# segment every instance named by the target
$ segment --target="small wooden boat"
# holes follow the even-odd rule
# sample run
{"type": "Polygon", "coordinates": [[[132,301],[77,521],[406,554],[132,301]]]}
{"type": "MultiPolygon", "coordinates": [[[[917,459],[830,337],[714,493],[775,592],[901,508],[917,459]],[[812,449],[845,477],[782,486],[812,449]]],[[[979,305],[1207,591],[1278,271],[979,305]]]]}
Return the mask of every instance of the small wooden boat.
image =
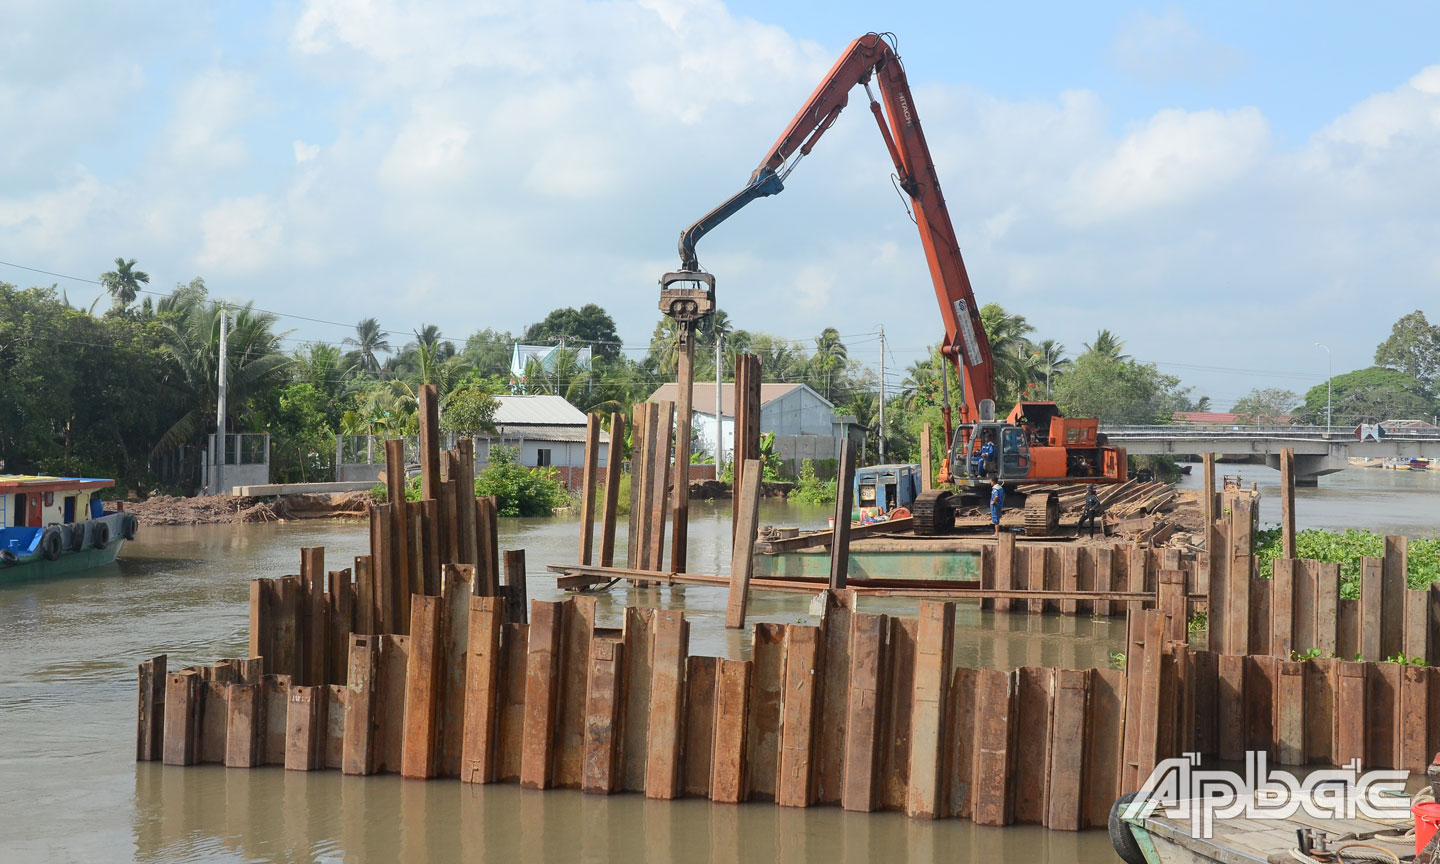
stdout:
{"type": "Polygon", "coordinates": [[[99,493],[115,484],[111,479],[18,475],[0,475],[0,580],[45,577],[80,571],[113,562],[124,542],[137,536],[138,522],[133,514],[105,511],[99,493]]]}

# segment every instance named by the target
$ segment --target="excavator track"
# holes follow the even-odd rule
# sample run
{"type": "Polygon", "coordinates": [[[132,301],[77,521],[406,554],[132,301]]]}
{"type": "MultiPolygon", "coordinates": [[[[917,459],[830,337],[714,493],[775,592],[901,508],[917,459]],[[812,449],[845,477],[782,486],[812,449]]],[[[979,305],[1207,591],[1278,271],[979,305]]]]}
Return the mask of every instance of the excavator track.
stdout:
{"type": "Polygon", "coordinates": [[[942,536],[952,533],[954,528],[954,512],[951,492],[946,490],[930,490],[919,494],[910,507],[913,519],[912,525],[914,534],[921,536],[942,536]]]}
{"type": "Polygon", "coordinates": [[[1058,499],[1053,493],[1027,493],[1024,508],[1025,530],[1027,535],[1040,536],[1053,536],[1058,534],[1060,509],[1058,499]]]}

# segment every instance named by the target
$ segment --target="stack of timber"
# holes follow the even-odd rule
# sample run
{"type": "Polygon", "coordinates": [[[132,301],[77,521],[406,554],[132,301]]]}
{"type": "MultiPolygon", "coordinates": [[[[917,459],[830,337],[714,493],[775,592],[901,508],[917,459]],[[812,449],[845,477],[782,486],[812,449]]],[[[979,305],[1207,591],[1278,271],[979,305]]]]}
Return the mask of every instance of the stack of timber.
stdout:
{"type": "Polygon", "coordinates": [[[850,591],[830,591],[820,626],[754,624],[751,660],[689,655],[689,624],[679,611],[629,608],[621,632],[595,628],[595,598],[533,603],[529,623],[506,622],[501,598],[469,595],[463,590],[411,597],[409,635],[351,635],[346,685],[303,685],[286,675],[262,674],[258,658],[168,672],[163,655],[140,664],[137,758],[177,765],[220,763],[237,768],[277,764],[296,771],[336,768],[347,774],[399,773],[410,778],[451,777],[468,783],[517,782],[527,788],[578,788],[590,793],[642,792],[652,798],[702,797],[718,802],[767,801],[790,807],[835,804],[854,811],[895,810],[920,818],[962,817],[983,825],[1038,824],[1065,831],[1104,825],[1111,803],[1156,756],[1153,716],[1129,719],[1144,682],[1113,669],[955,669],[953,603],[925,601],[915,618],[859,613],[850,591]]]}

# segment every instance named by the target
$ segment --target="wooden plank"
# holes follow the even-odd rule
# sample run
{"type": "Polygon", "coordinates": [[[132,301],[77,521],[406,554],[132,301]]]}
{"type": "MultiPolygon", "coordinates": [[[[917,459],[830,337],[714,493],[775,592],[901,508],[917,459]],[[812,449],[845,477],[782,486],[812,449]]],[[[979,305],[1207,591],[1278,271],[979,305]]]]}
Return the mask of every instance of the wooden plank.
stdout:
{"type": "Polygon", "coordinates": [[[1228,533],[1230,560],[1227,566],[1226,610],[1225,625],[1228,629],[1226,636],[1227,644],[1234,647],[1237,652],[1243,652],[1248,639],[1249,607],[1249,588],[1253,566],[1253,532],[1254,528],[1253,499],[1237,496],[1232,499],[1228,533]]]}
{"type": "Polygon", "coordinates": [[[408,580],[400,613],[407,624],[412,623],[413,597],[417,595],[436,596],[426,589],[425,580],[430,556],[428,539],[426,529],[426,501],[410,502],[406,510],[408,537],[408,580]]]}
{"type": "Polygon", "coordinates": [[[1110,669],[1093,669],[1091,673],[1090,698],[1087,705],[1087,720],[1085,746],[1084,818],[1086,827],[1100,827],[1106,825],[1111,804],[1121,794],[1122,742],[1125,683],[1123,671],[1110,669]]]}
{"type": "Polygon", "coordinates": [[[1276,750],[1275,703],[1279,672],[1279,659],[1267,656],[1252,656],[1246,658],[1244,688],[1246,749],[1270,753],[1273,757],[1276,750]]]}
{"type": "Polygon", "coordinates": [[[1289,658],[1293,649],[1294,626],[1293,622],[1295,573],[1296,561],[1292,558],[1276,558],[1272,564],[1272,582],[1270,612],[1271,617],[1270,632],[1271,639],[1268,653],[1283,658],[1289,658]]]}
{"type": "Polygon", "coordinates": [[[333,684],[319,688],[325,697],[325,705],[322,713],[325,719],[321,739],[322,768],[341,768],[343,764],[344,732],[348,715],[348,692],[345,686],[333,684]]]}
{"type": "Polygon", "coordinates": [[[948,775],[944,815],[970,818],[973,803],[972,790],[975,780],[973,773],[975,761],[975,730],[976,670],[964,667],[954,669],[948,692],[949,704],[945,746],[948,775]]]}
{"type": "Polygon", "coordinates": [[[559,675],[559,699],[552,776],[553,785],[564,788],[581,788],[583,784],[583,755],[586,724],[586,693],[592,638],[596,617],[596,598],[592,596],[572,596],[562,604],[562,630],[559,675]]]}
{"type": "MultiPolygon", "coordinates": [[[[163,757],[164,699],[167,679],[166,668],[168,660],[167,655],[160,655],[141,662],[138,666],[137,742],[136,761],[160,761],[163,757]]],[[[252,599],[254,594],[255,579],[252,583],[252,599]]]]}
{"type": "Polygon", "coordinates": [[[275,624],[273,642],[275,662],[266,666],[276,674],[282,674],[294,678],[303,673],[299,626],[300,604],[300,577],[288,576],[274,580],[274,618],[275,624]]]}
{"type": "Polygon", "coordinates": [[[987,669],[976,672],[975,731],[975,761],[972,773],[972,820],[976,825],[1002,826],[1010,823],[1012,815],[1012,763],[1015,741],[1013,724],[1013,674],[999,670],[987,669]]]}
{"type": "Polygon", "coordinates": [[[430,499],[438,497],[438,487],[441,479],[440,464],[438,389],[435,384],[421,384],[417,392],[417,397],[419,436],[419,458],[421,473],[421,499],[430,499]]]}
{"type": "Polygon", "coordinates": [[[387,633],[407,633],[409,625],[410,568],[408,504],[405,493],[405,466],[403,440],[386,440],[386,471],[390,528],[387,540],[389,592],[386,602],[392,604],[391,621],[387,633]]]}
{"type": "Polygon", "coordinates": [[[922,491],[931,491],[934,487],[934,478],[932,462],[931,423],[924,423],[921,430],[920,443],[921,477],[922,491]]]}
{"type": "Polygon", "coordinates": [[[591,564],[594,544],[594,526],[596,491],[600,440],[600,414],[589,413],[587,417],[584,458],[582,473],[580,527],[581,531],[579,561],[583,564],[591,564]]]}
{"type": "Polygon", "coordinates": [[[1055,669],[1024,667],[1017,670],[1016,711],[1016,740],[1025,744],[1017,748],[1014,767],[1014,800],[1013,819],[1018,824],[1042,824],[1046,815],[1047,774],[1051,761],[1050,747],[1052,743],[1052,701],[1055,684],[1055,669]]]}
{"type": "Polygon", "coordinates": [[[1360,612],[1358,600],[1341,598],[1338,602],[1336,618],[1336,643],[1335,656],[1342,658],[1355,658],[1361,654],[1360,639],[1360,612]]]}
{"type": "Polygon", "coordinates": [[[1424,772],[1429,764],[1431,755],[1427,750],[1429,681],[1434,669],[1407,665],[1400,668],[1399,695],[1397,713],[1396,767],[1417,774],[1424,772]]]}
{"type": "Polygon", "coordinates": [[[1173,641],[1188,642],[1188,621],[1186,613],[1185,584],[1185,574],[1179,570],[1162,569],[1158,574],[1157,609],[1164,618],[1164,641],[1173,641]]]}
{"type": "Polygon", "coordinates": [[[656,409],[652,412],[656,417],[655,448],[646,454],[651,461],[650,475],[646,478],[651,485],[650,509],[646,537],[649,549],[647,559],[653,569],[663,568],[665,543],[665,528],[669,507],[669,485],[671,477],[671,451],[674,434],[674,403],[662,400],[656,403],[656,409]]]}
{"type": "Polygon", "coordinates": [[[226,701],[227,709],[224,763],[227,767],[248,768],[261,764],[262,750],[262,721],[259,684],[247,683],[233,683],[226,685],[229,689],[226,701]]]}
{"type": "Polygon", "coordinates": [[[841,439],[837,469],[837,489],[835,513],[833,523],[833,541],[830,548],[830,566],[829,589],[834,590],[845,589],[849,568],[849,546],[850,542],[855,470],[855,454],[853,445],[847,436],[841,439]]]}
{"type": "Polygon", "coordinates": [[[1404,615],[1404,652],[1407,658],[1412,658],[1422,663],[1427,662],[1430,654],[1429,638],[1430,620],[1430,585],[1420,589],[1405,589],[1403,607],[1404,615]]]}
{"type": "Polygon", "coordinates": [[[644,791],[648,750],[646,740],[648,734],[654,639],[654,609],[626,607],[622,637],[625,647],[625,704],[622,715],[621,767],[620,788],[626,791],[644,791]]]}
{"type": "Polygon", "coordinates": [[[1252,578],[1249,583],[1249,622],[1247,638],[1247,653],[1268,653],[1272,643],[1270,632],[1273,580],[1268,579],[1252,578]]]}
{"type": "Polygon", "coordinates": [[[328,627],[326,655],[327,659],[326,682],[340,684],[345,684],[348,667],[348,651],[350,635],[354,632],[356,593],[349,568],[338,571],[330,571],[327,575],[328,588],[326,594],[327,607],[326,612],[328,627]]]}
{"type": "Polygon", "coordinates": [[[1208,594],[1207,609],[1208,649],[1221,654],[1237,654],[1227,642],[1228,633],[1226,588],[1229,580],[1228,526],[1223,520],[1215,520],[1207,534],[1207,588],[1208,594]]]}
{"type": "MultiPolygon", "coordinates": [[[[997,590],[1011,590],[1020,587],[1016,581],[1018,558],[1016,546],[1016,536],[1012,533],[1006,532],[1001,534],[996,542],[995,563],[995,586],[997,590]]],[[[994,599],[991,605],[995,612],[1010,612],[1013,606],[1013,601],[1007,598],[994,599]]]]}
{"type": "Polygon", "coordinates": [[[890,621],[890,631],[888,641],[886,678],[882,688],[883,721],[879,805],[882,809],[904,811],[908,802],[909,772],[911,741],[912,702],[916,661],[917,618],[893,617],[890,621]]]}
{"type": "Polygon", "coordinates": [[[589,662],[583,755],[582,790],[588,793],[608,794],[618,789],[620,744],[622,736],[621,713],[624,703],[625,643],[613,639],[597,638],[592,641],[589,662]]]}
{"type": "Polygon", "coordinates": [[[393,518],[391,512],[392,504],[371,507],[371,534],[372,566],[375,573],[374,620],[377,634],[392,634],[398,632],[395,617],[395,601],[394,596],[395,564],[393,558],[393,518]]]}
{"type": "Polygon", "coordinates": [[[823,683],[820,689],[820,700],[817,751],[818,770],[816,800],[823,804],[838,803],[842,800],[845,763],[845,743],[849,690],[851,622],[856,600],[853,591],[828,591],[821,625],[823,636],[823,658],[821,664],[823,683]]]}
{"type": "Polygon", "coordinates": [[[196,762],[224,764],[226,755],[227,725],[228,720],[227,683],[215,680],[201,681],[198,689],[200,706],[200,715],[198,723],[199,751],[196,762]]]}
{"type": "Polygon", "coordinates": [[[1087,670],[1057,670],[1054,674],[1054,684],[1049,747],[1050,762],[1046,774],[1045,814],[1044,825],[1053,830],[1078,831],[1083,825],[1084,817],[1082,811],[1086,754],[1085,740],[1090,674],[1087,670]]]}
{"type": "Polygon", "coordinates": [[[1244,658],[1239,655],[1226,654],[1218,657],[1218,686],[1217,743],[1219,756],[1222,760],[1235,761],[1242,759],[1246,749],[1245,730],[1245,689],[1244,658]]]}
{"type": "Polygon", "coordinates": [[[1359,662],[1336,661],[1335,716],[1345,720],[1334,724],[1333,765],[1343,765],[1358,759],[1369,768],[1366,746],[1368,725],[1367,708],[1367,664],[1359,662]]]}
{"type": "Polygon", "coordinates": [[[1359,608],[1359,651],[1363,660],[1382,660],[1381,651],[1381,625],[1384,557],[1367,557],[1361,558],[1361,574],[1359,608]]]}
{"type": "Polygon", "coordinates": [[[470,649],[471,602],[475,597],[475,569],[473,565],[447,563],[442,566],[440,641],[438,744],[436,756],[436,777],[461,777],[465,727],[468,653],[470,649]]]}
{"type": "Polygon", "coordinates": [[[610,437],[607,455],[605,495],[602,511],[602,522],[599,560],[600,566],[613,566],[615,545],[620,481],[622,476],[624,442],[625,438],[625,415],[616,412],[611,414],[610,437]]]}
{"type": "Polygon", "coordinates": [[[498,746],[500,703],[503,698],[501,683],[502,654],[501,647],[504,608],[500,598],[473,596],[468,598],[469,614],[468,640],[465,673],[463,732],[460,776],[464,783],[490,783],[495,781],[498,771],[498,746]]]}
{"type": "Polygon", "coordinates": [[[274,662],[274,634],[275,628],[274,613],[275,593],[272,580],[257,578],[250,581],[248,650],[249,656],[263,658],[267,664],[274,662]]]}
{"type": "MultiPolygon", "coordinates": [[[[649,417],[652,406],[649,402],[638,402],[633,405],[631,476],[630,502],[628,519],[626,567],[641,568],[645,564],[643,536],[646,530],[646,521],[648,510],[646,504],[646,494],[649,487],[645,480],[647,464],[645,454],[649,440],[652,435],[649,417]]],[[[739,475],[737,470],[735,488],[739,488],[739,475]]]]}
{"type": "Polygon", "coordinates": [[[717,803],[738,803],[745,800],[748,783],[746,776],[746,734],[748,725],[750,685],[752,661],[737,661],[720,658],[717,663],[716,675],[714,751],[711,770],[710,798],[717,803]]]}
{"type": "Polygon", "coordinates": [[[437,739],[440,724],[443,650],[441,632],[442,598],[416,594],[412,599],[409,653],[408,657],[404,703],[404,725],[401,773],[406,778],[427,779],[436,775],[437,739]]]}
{"type": "MultiPolygon", "coordinates": [[[[1148,554],[1148,549],[1136,544],[1130,547],[1128,551],[1128,558],[1129,570],[1127,578],[1127,589],[1132,592],[1147,592],[1148,554]]],[[[1129,612],[1134,613],[1142,612],[1146,605],[1140,601],[1131,601],[1129,605],[1129,612]]]]}
{"type": "Polygon", "coordinates": [[[886,667],[886,634],[888,630],[888,616],[852,612],[849,645],[849,686],[847,692],[841,803],[845,810],[868,812],[876,809],[882,722],[880,714],[882,670],[886,667]]]}
{"type": "MultiPolygon", "coordinates": [[[[911,744],[909,756],[909,783],[906,811],[911,817],[931,819],[944,815],[947,804],[944,798],[944,781],[948,772],[945,746],[945,731],[950,720],[947,712],[953,653],[955,607],[953,603],[922,600],[919,606],[914,680],[911,698],[911,744]]],[[[787,687],[787,698],[793,693],[787,687]]]]}
{"type": "Polygon", "coordinates": [[[1282,558],[1292,559],[1296,557],[1295,488],[1294,463],[1295,457],[1294,448],[1282,448],[1280,456],[1280,472],[1281,476],[1280,487],[1282,558]]]}
{"type": "MultiPolygon", "coordinates": [[[[1032,547],[1027,550],[1029,570],[1028,577],[1028,589],[1032,592],[1044,592],[1048,589],[1047,579],[1050,557],[1045,547],[1032,547]]],[[[1045,611],[1046,603],[1039,598],[1020,605],[1022,609],[1027,609],[1032,614],[1039,614],[1045,611]]]]}
{"type": "MultiPolygon", "coordinates": [[[[1058,550],[1060,579],[1059,590],[1068,593],[1079,591],[1080,570],[1079,561],[1079,549],[1071,547],[1058,550]]],[[[1058,601],[1058,610],[1061,614],[1074,615],[1077,611],[1077,601],[1072,599],[1058,601]]],[[[1183,603],[1183,583],[1181,590],[1183,603]]]]}
{"type": "Polygon", "coordinates": [[[1209,651],[1192,651],[1192,672],[1194,683],[1194,718],[1192,738],[1195,750],[1206,756],[1214,756],[1218,751],[1218,655],[1209,651]]]}
{"type": "Polygon", "coordinates": [[[1400,664],[1380,662],[1366,665],[1366,708],[1364,713],[1367,721],[1366,756],[1363,763],[1366,768],[1400,768],[1400,739],[1398,725],[1400,721],[1400,664]]]}
{"type": "Polygon", "coordinates": [[[286,744],[284,765],[286,770],[307,771],[324,769],[324,737],[326,700],[323,686],[294,685],[290,687],[286,717],[286,744]]]}
{"type": "Polygon", "coordinates": [[[162,762],[167,765],[194,765],[198,757],[199,687],[201,682],[200,673],[192,668],[167,674],[164,707],[162,762]]]}
{"type": "Polygon", "coordinates": [[[1303,709],[1304,717],[1305,761],[1314,764],[1335,764],[1333,748],[1335,737],[1337,695],[1336,690],[1337,661],[1332,658],[1311,658],[1304,661],[1303,709]]]}
{"type": "Polygon", "coordinates": [[[503,782],[518,782],[520,777],[524,736],[525,700],[527,681],[526,668],[528,653],[528,625],[506,621],[502,629],[501,654],[501,690],[503,699],[499,713],[498,751],[496,757],[496,780],[503,782]]]}
{"type": "Polygon", "coordinates": [[[672,519],[671,570],[685,571],[688,542],[689,488],[689,471],[693,422],[693,393],[696,322],[677,322],[680,343],[677,354],[677,376],[678,396],[675,408],[674,431],[674,462],[673,477],[667,481],[673,488],[672,519]]]}
{"type": "MultiPolygon", "coordinates": [[[[1107,546],[1097,548],[1088,548],[1084,551],[1093,557],[1094,579],[1094,590],[1098,592],[1111,591],[1113,583],[1113,574],[1114,566],[1112,549],[1107,546]]],[[[1116,610],[1115,605],[1108,600],[1093,600],[1094,614],[1104,616],[1111,616],[1116,610]]]]}
{"type": "MultiPolygon", "coordinates": [[[[477,538],[477,582],[481,595],[492,596],[498,592],[501,556],[498,547],[498,505],[495,496],[482,496],[475,499],[474,504],[477,538]]],[[[520,624],[528,620],[528,603],[522,602],[520,624]]],[[[514,583],[510,582],[511,589],[513,594],[514,583]]],[[[508,551],[506,560],[508,577],[508,551]]]]}
{"type": "Polygon", "coordinates": [[[1307,559],[1296,560],[1293,570],[1293,586],[1294,596],[1292,648],[1295,652],[1304,653],[1317,646],[1315,628],[1318,588],[1319,562],[1307,559]]]}
{"type": "Polygon", "coordinates": [[[527,657],[524,714],[524,738],[520,774],[522,788],[545,789],[551,786],[554,760],[556,721],[558,711],[562,625],[562,603],[536,600],[532,605],[527,657]]]}
{"type": "Polygon", "coordinates": [[[375,745],[376,772],[400,773],[402,766],[402,756],[404,745],[407,681],[411,636],[387,635],[379,636],[379,676],[377,680],[375,712],[376,720],[375,745]]]}
{"type": "Polygon", "coordinates": [[[528,595],[525,550],[506,550],[504,554],[506,585],[505,606],[505,623],[526,623],[528,619],[528,595]]]}
{"type": "Polygon", "coordinates": [[[712,775],[716,713],[717,658],[692,656],[687,659],[685,676],[684,739],[683,748],[681,794],[688,796],[709,797],[712,775]]]}
{"type": "Polygon", "coordinates": [[[282,675],[264,675],[261,680],[260,710],[262,723],[261,764],[283,765],[285,761],[286,741],[286,720],[288,708],[290,677],[282,675]]]}
{"type": "MultiPolygon", "coordinates": [[[[777,790],[780,749],[780,728],[783,691],[786,624],[756,623],[753,630],[752,650],[751,692],[746,740],[746,758],[748,786],[746,800],[775,800],[777,790]]],[[[750,476],[758,479],[758,467],[750,476]]]]}
{"type": "MultiPolygon", "coordinates": [[[[418,570],[412,588],[413,592],[433,596],[440,596],[442,579],[441,566],[443,558],[439,503],[436,499],[423,499],[413,510],[418,511],[413,517],[418,521],[419,553],[416,558],[418,570]]],[[[453,522],[447,533],[453,539],[453,522]]]]}
{"type": "Polygon", "coordinates": [[[685,684],[684,674],[688,650],[689,627],[681,611],[656,609],[653,618],[654,635],[651,671],[650,699],[646,743],[645,795],[649,798],[666,800],[678,797],[680,790],[685,684]]]}
{"type": "Polygon", "coordinates": [[[1280,661],[1278,678],[1274,698],[1274,732],[1277,764],[1286,765],[1300,765],[1306,762],[1304,709],[1305,705],[1304,663],[1289,661],[1280,661]]]}
{"type": "Polygon", "coordinates": [[[1335,655],[1338,643],[1338,616],[1339,596],[1341,581],[1339,564],[1320,562],[1316,568],[1316,593],[1314,629],[1315,639],[1314,647],[1318,649],[1325,655],[1335,655]]]}
{"type": "Polygon", "coordinates": [[[818,733],[815,726],[819,705],[818,681],[823,681],[821,664],[823,637],[820,627],[792,625],[786,628],[784,649],[783,696],[781,703],[780,743],[776,803],[784,807],[807,807],[815,801],[815,780],[818,766],[814,757],[818,733]]]}
{"type": "Polygon", "coordinates": [[[1408,540],[1403,536],[1386,535],[1385,540],[1381,585],[1380,650],[1378,659],[1386,659],[1404,652],[1406,647],[1405,628],[1405,615],[1406,571],[1408,559],[1408,540]]]}
{"type": "Polygon", "coordinates": [[[342,773],[349,775],[367,775],[376,772],[376,710],[378,702],[379,648],[379,637],[359,634],[351,636],[348,654],[349,662],[346,687],[349,691],[341,766],[342,773]]]}
{"type": "MultiPolygon", "coordinates": [[[[493,566],[495,548],[485,550],[486,554],[482,556],[479,506],[475,491],[475,440],[465,435],[457,441],[457,470],[454,479],[456,485],[455,500],[457,527],[456,550],[461,562],[477,566],[477,585],[491,588],[496,584],[493,566]],[[489,559],[493,569],[487,570],[481,568],[482,561],[489,559]]],[[[493,542],[494,531],[487,531],[486,542],[493,542]]],[[[486,515],[487,522],[493,517],[486,515]]]]}
{"type": "Polygon", "coordinates": [[[748,605],[749,582],[753,571],[753,552],[757,528],[761,475],[761,468],[758,460],[751,460],[755,463],[747,471],[734,507],[736,513],[735,534],[731,563],[730,584],[726,615],[726,627],[733,629],[744,628],[748,605]]]}

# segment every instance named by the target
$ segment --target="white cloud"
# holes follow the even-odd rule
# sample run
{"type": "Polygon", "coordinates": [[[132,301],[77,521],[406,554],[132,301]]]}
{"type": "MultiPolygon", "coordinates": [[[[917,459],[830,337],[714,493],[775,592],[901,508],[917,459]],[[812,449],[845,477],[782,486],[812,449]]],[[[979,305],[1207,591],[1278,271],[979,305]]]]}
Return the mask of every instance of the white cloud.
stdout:
{"type": "Polygon", "coordinates": [[[313,161],[320,154],[321,146],[314,144],[308,144],[298,139],[293,142],[293,147],[294,157],[297,164],[313,161]]]}
{"type": "Polygon", "coordinates": [[[1111,59],[1124,71],[1146,82],[1193,81],[1212,85],[1231,77],[1243,68],[1245,57],[1238,48],[1220,41],[1203,31],[1177,7],[1169,7],[1161,16],[1144,9],[1135,13],[1111,45],[1111,59]]]}
{"type": "Polygon", "coordinates": [[[215,167],[233,167],[246,161],[248,153],[239,129],[256,110],[258,99],[255,82],[246,74],[213,68],[201,74],[182,87],[175,100],[175,112],[166,136],[171,156],[180,161],[215,167]]]}
{"type": "Polygon", "coordinates": [[[199,218],[204,244],[196,257],[196,264],[203,272],[218,273],[231,276],[248,274],[273,269],[278,262],[277,253],[281,251],[281,216],[264,194],[223,200],[206,211],[199,218]]]}
{"type": "Polygon", "coordinates": [[[812,265],[803,268],[794,278],[794,303],[798,311],[809,314],[823,313],[830,302],[834,286],[834,280],[828,269],[821,266],[812,265]]]}

